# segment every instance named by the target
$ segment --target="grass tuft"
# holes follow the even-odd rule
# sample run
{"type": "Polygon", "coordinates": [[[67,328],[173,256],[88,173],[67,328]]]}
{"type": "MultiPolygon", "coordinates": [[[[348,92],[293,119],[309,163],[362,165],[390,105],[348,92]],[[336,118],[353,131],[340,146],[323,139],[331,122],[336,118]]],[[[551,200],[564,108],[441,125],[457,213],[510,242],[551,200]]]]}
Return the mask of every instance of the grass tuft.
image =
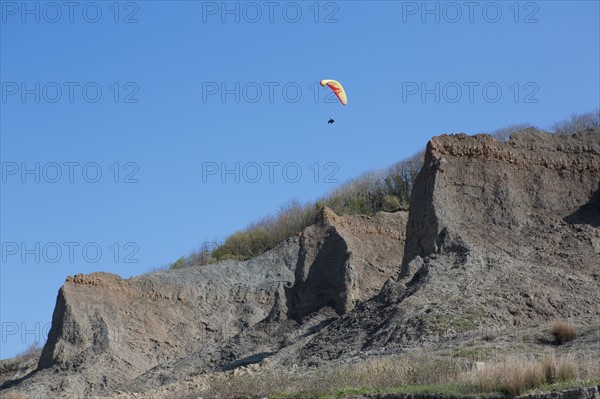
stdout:
{"type": "Polygon", "coordinates": [[[556,344],[561,345],[565,343],[569,342],[576,338],[577,334],[576,328],[571,324],[565,321],[559,320],[554,322],[551,328],[551,332],[554,337],[556,344]]]}

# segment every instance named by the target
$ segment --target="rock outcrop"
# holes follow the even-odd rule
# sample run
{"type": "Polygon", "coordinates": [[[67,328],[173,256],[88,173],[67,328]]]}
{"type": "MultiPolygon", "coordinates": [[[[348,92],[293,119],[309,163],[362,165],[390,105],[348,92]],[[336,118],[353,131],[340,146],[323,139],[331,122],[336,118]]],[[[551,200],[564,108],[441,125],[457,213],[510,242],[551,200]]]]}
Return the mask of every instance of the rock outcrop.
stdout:
{"type": "Polygon", "coordinates": [[[459,246],[465,250],[475,246],[484,251],[500,251],[515,257],[543,262],[561,258],[560,262],[575,268],[578,263],[589,263],[591,254],[586,246],[568,247],[559,245],[563,235],[562,227],[575,223],[582,226],[597,227],[600,180],[600,141],[597,131],[568,136],[558,136],[528,128],[525,132],[513,135],[508,143],[495,141],[491,136],[443,135],[431,140],[427,148],[426,163],[415,185],[408,229],[407,249],[404,256],[404,269],[416,255],[421,257],[448,249],[455,252],[459,246]]]}
{"type": "Polygon", "coordinates": [[[344,314],[353,308],[358,301],[363,301],[372,297],[378,293],[384,283],[400,267],[405,237],[406,218],[404,211],[394,214],[380,213],[373,217],[359,215],[340,217],[328,208],[323,208],[315,224],[304,230],[300,237],[300,254],[295,272],[295,281],[292,305],[294,310],[293,317],[299,320],[304,316],[319,310],[326,305],[334,308],[338,314],[344,314]]]}
{"type": "Polygon", "coordinates": [[[403,263],[397,281],[388,283],[376,298],[359,306],[320,332],[300,352],[293,361],[317,363],[358,356],[362,353],[389,353],[417,345],[433,345],[447,340],[478,336],[491,329],[500,334],[539,325],[557,319],[574,319],[598,326],[598,304],[600,300],[600,262],[598,218],[600,214],[600,131],[589,131],[570,136],[558,136],[534,130],[515,135],[509,142],[498,142],[489,136],[445,135],[433,138],[427,146],[425,164],[416,181],[412,196],[403,263]]]}
{"type": "Polygon", "coordinates": [[[220,341],[238,333],[246,326],[254,324],[267,317],[275,301],[275,292],[279,284],[293,284],[293,264],[285,261],[294,258],[294,242],[249,262],[224,262],[218,265],[156,272],[126,280],[111,274],[97,273],[69,278],[59,292],[51,329],[38,366],[38,375],[27,381],[27,386],[39,379],[49,383],[52,392],[64,392],[79,397],[123,384],[155,366],[194,351],[199,347],[220,341]],[[60,378],[48,381],[47,376],[58,370],[73,370],[60,378]]]}

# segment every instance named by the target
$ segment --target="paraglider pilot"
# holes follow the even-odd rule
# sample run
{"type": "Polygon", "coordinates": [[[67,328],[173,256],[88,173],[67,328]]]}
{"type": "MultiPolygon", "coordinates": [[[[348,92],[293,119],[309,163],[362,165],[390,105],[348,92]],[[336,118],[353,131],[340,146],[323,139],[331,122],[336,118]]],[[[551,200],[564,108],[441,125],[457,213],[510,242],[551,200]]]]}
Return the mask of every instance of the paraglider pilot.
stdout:
{"type": "MultiPolygon", "coordinates": [[[[328,86],[333,92],[337,97],[341,103],[344,107],[347,103],[347,96],[341,84],[334,80],[330,80],[326,79],[320,81],[320,86],[328,86]]],[[[332,124],[336,121],[330,116],[328,124],[332,124]]]]}

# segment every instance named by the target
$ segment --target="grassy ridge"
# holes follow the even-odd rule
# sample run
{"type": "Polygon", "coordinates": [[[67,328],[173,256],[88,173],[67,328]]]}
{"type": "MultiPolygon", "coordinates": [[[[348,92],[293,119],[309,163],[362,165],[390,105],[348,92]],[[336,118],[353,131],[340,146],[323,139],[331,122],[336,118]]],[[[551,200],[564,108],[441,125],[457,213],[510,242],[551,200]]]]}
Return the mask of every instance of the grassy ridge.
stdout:
{"type": "Polygon", "coordinates": [[[171,267],[175,269],[195,265],[204,265],[227,259],[244,260],[257,256],[303,230],[313,223],[318,212],[324,206],[328,206],[338,214],[361,214],[372,215],[380,211],[390,211],[407,210],[411,191],[416,177],[422,166],[424,151],[401,161],[384,170],[368,172],[343,184],[329,194],[312,203],[302,204],[295,199],[281,207],[275,215],[268,216],[251,224],[244,229],[234,233],[216,248],[204,248],[176,261],[171,267]]]}

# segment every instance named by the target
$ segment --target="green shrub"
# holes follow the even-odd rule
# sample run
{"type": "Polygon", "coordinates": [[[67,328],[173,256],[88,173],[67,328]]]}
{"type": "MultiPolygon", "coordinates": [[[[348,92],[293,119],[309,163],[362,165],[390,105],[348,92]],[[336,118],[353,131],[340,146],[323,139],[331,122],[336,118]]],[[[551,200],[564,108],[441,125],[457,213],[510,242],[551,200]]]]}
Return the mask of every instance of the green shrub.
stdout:
{"type": "Polygon", "coordinates": [[[224,243],[212,253],[213,257],[218,260],[230,259],[243,260],[251,258],[260,255],[271,243],[269,233],[265,228],[260,227],[256,227],[249,230],[243,231],[239,231],[228,237],[224,243]]]}
{"type": "Polygon", "coordinates": [[[180,269],[188,266],[188,263],[186,257],[180,257],[179,259],[172,264],[171,263],[170,269],[180,269]]]}
{"type": "Polygon", "coordinates": [[[328,206],[338,214],[361,214],[372,215],[387,208],[390,204],[390,197],[395,197],[400,205],[394,210],[407,209],[414,182],[423,164],[424,152],[419,153],[407,159],[401,161],[384,170],[369,172],[347,182],[322,199],[321,203],[328,206]]]}
{"type": "Polygon", "coordinates": [[[385,211],[390,212],[397,211],[403,209],[403,207],[398,197],[397,196],[389,195],[385,195],[382,200],[382,209],[385,211]]]}

